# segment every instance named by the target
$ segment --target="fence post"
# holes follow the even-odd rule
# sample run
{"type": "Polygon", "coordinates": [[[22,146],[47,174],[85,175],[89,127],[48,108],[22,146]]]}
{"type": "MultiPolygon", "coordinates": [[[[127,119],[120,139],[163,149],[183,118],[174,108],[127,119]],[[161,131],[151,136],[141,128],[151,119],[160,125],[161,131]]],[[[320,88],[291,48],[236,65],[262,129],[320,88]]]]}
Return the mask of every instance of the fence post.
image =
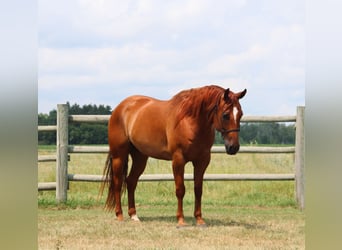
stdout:
{"type": "Polygon", "coordinates": [[[301,106],[297,107],[296,129],[295,150],[295,175],[296,199],[300,209],[303,210],[305,206],[304,191],[305,177],[304,173],[305,169],[305,140],[304,121],[304,117],[305,107],[301,106]]]}
{"type": "Polygon", "coordinates": [[[68,173],[68,118],[69,112],[67,104],[57,104],[57,125],[56,148],[57,159],[56,164],[56,199],[57,203],[67,202],[68,173]]]}

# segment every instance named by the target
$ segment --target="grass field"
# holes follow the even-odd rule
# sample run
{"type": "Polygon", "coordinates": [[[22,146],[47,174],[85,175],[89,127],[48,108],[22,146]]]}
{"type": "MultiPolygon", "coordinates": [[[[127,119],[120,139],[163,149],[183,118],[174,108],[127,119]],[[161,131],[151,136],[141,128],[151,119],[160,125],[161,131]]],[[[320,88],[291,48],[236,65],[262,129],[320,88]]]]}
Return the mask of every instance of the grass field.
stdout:
{"type": "MultiPolygon", "coordinates": [[[[187,191],[184,200],[184,210],[186,221],[191,225],[183,229],[177,229],[175,216],[176,208],[176,201],[173,182],[142,182],[138,184],[136,195],[137,211],[142,222],[136,223],[129,221],[127,217],[124,222],[117,222],[114,215],[103,210],[105,196],[98,198],[100,183],[92,183],[70,182],[67,204],[55,205],[55,191],[38,192],[38,244],[40,249],[304,249],[304,213],[297,209],[294,197],[294,181],[226,181],[204,182],[202,212],[209,227],[202,229],[194,226],[194,220],[192,216],[194,203],[193,182],[187,180],[186,185],[187,191]]],[[[293,173],[293,154],[239,154],[235,156],[231,156],[220,154],[213,154],[211,163],[207,169],[207,173],[293,173]]],[[[68,173],[91,174],[102,174],[106,154],[71,154],[68,173]]],[[[39,163],[38,178],[39,182],[55,181],[55,163],[39,163]]],[[[172,173],[170,162],[150,159],[145,173],[172,173]]],[[[55,149],[47,147],[39,147],[39,155],[53,154],[55,149]]],[[[127,195],[123,197],[125,215],[127,215],[127,195]]],[[[192,167],[190,163],[186,167],[186,173],[192,173],[192,167]]]]}

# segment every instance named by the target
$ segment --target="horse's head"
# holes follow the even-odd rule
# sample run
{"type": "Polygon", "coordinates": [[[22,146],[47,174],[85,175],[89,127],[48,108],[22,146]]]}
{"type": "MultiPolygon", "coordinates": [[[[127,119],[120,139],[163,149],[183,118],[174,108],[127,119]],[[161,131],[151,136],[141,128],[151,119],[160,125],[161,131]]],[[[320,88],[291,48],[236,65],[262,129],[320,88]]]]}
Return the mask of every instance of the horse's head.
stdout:
{"type": "Polygon", "coordinates": [[[225,145],[227,154],[231,154],[232,155],[236,154],[239,150],[240,146],[239,142],[240,120],[243,114],[239,101],[243,97],[244,97],[247,91],[246,89],[238,93],[234,93],[227,88],[224,93],[221,100],[218,102],[217,106],[216,115],[216,119],[214,119],[214,126],[216,130],[220,131],[224,140],[225,145]]]}

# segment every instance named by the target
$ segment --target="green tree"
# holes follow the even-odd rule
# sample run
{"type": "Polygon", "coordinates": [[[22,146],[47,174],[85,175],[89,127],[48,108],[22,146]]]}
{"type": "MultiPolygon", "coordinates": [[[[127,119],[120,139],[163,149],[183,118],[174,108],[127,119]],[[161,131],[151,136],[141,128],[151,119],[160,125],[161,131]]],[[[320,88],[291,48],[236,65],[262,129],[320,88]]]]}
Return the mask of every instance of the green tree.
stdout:
{"type": "MultiPolygon", "coordinates": [[[[98,124],[76,123],[69,123],[69,144],[107,144],[107,124],[98,124]]],[[[81,106],[76,103],[72,105],[68,102],[67,105],[69,105],[69,114],[71,115],[75,114],[86,115],[107,115],[111,113],[111,106],[99,105],[99,106],[91,104],[81,106]]],[[[38,125],[56,125],[57,117],[57,112],[55,109],[46,114],[38,114],[38,125]]],[[[38,137],[38,144],[46,145],[47,144],[56,144],[56,133],[52,132],[39,132],[38,137]]]]}
{"type": "MultiPolygon", "coordinates": [[[[38,114],[38,125],[56,125],[57,117],[57,111],[55,110],[53,110],[48,113],[50,114],[38,114]]],[[[38,144],[44,145],[48,145],[55,144],[56,142],[56,133],[48,131],[38,132],[38,144]]]]}
{"type": "MultiPolygon", "coordinates": [[[[239,136],[240,144],[295,144],[295,129],[293,124],[288,125],[274,122],[267,122],[265,123],[242,123],[240,132],[239,136]]],[[[215,144],[223,144],[224,142],[222,138],[221,133],[217,132],[215,136],[215,144]]]]}

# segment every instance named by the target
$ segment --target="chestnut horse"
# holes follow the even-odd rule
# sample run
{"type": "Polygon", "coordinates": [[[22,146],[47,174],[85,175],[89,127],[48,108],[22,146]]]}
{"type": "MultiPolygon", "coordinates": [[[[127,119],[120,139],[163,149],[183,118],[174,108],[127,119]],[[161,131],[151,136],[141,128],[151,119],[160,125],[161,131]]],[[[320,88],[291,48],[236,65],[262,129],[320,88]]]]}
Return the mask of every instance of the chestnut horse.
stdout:
{"type": "Polygon", "coordinates": [[[128,197],[128,213],[131,219],[139,221],[136,212],[134,195],[138,180],[145,168],[148,157],[172,161],[172,166],[178,203],[178,207],[176,216],[178,220],[178,226],[186,225],[183,212],[183,198],[185,194],[184,177],[184,168],[186,163],[191,161],[194,168],[194,181],[195,203],[194,214],[197,225],[205,225],[202,215],[201,208],[202,185],[204,173],[210,161],[211,151],[216,130],[222,133],[227,153],[231,155],[236,154],[240,148],[238,135],[240,128],[240,120],[242,116],[242,111],[239,101],[246,93],[246,89],[241,92],[236,93],[218,86],[206,86],[182,91],[169,100],[163,101],[144,96],[131,96],[121,102],[112,112],[108,125],[108,132],[109,152],[104,171],[104,182],[102,186],[102,192],[105,185],[108,184],[108,194],[105,206],[110,210],[114,209],[118,220],[123,220],[121,201],[121,194],[127,185],[128,197]],[[132,164],[128,177],[128,158],[131,154],[132,164]]]}

